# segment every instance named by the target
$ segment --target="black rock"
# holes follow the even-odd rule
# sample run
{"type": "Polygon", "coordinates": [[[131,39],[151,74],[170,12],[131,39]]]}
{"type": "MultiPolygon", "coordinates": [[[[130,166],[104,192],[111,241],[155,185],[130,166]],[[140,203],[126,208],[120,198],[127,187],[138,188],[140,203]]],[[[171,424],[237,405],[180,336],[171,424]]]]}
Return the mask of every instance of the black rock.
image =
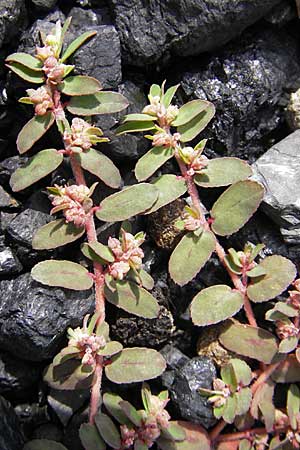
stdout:
{"type": "Polygon", "coordinates": [[[20,360],[14,356],[10,355],[9,353],[3,352],[0,356],[0,394],[8,393],[13,395],[15,397],[19,392],[28,390],[34,387],[38,380],[41,374],[40,369],[36,365],[20,360]]]}
{"type": "Polygon", "coordinates": [[[0,12],[1,10],[0,19],[0,48],[5,43],[7,43],[18,34],[20,30],[20,26],[24,23],[24,19],[26,18],[26,13],[24,0],[11,0],[8,2],[5,0],[0,0],[0,12]]]}
{"type": "Polygon", "coordinates": [[[0,209],[14,209],[20,206],[19,202],[15,199],[14,200],[13,196],[8,193],[4,190],[2,186],[0,186],[0,209]]]}
{"type": "Polygon", "coordinates": [[[162,376],[162,383],[169,391],[172,401],[177,412],[183,419],[192,421],[207,428],[213,426],[217,421],[213,414],[212,408],[205,397],[199,394],[199,388],[206,388],[211,389],[213,379],[216,378],[216,369],[210,358],[204,357],[195,357],[189,360],[184,356],[175,348],[170,348],[166,350],[167,361],[173,369],[165,372],[162,376]],[[174,357],[171,353],[175,352],[174,357]]]}
{"type": "Polygon", "coordinates": [[[181,57],[209,51],[221,46],[239,34],[247,27],[262,18],[272,8],[281,0],[265,0],[262,4],[261,0],[225,0],[221,1],[203,0],[175,0],[161,1],[153,0],[146,2],[142,0],[112,0],[111,5],[120,37],[125,61],[131,64],[140,66],[155,63],[168,53],[172,53],[181,57]]]}
{"type": "Polygon", "coordinates": [[[13,172],[24,165],[28,161],[27,157],[26,157],[15,156],[4,159],[0,164],[0,181],[1,185],[8,183],[11,176],[13,172]]]}
{"type": "Polygon", "coordinates": [[[46,423],[48,424],[43,424],[37,427],[34,431],[32,437],[32,439],[45,439],[58,442],[61,442],[63,438],[63,430],[61,429],[56,425],[52,423],[46,423]]]}
{"type": "Polygon", "coordinates": [[[10,247],[2,247],[1,245],[0,252],[0,275],[13,275],[19,273],[23,270],[23,266],[15,255],[10,247]]]}
{"type": "Polygon", "coordinates": [[[281,100],[284,90],[299,77],[300,65],[298,57],[297,40],[282,31],[275,31],[267,28],[262,31],[254,30],[245,34],[237,41],[229,45],[225,49],[209,59],[205,67],[200,59],[198,66],[193,63],[193,67],[183,75],[181,84],[186,95],[190,98],[196,98],[205,99],[213,102],[216,108],[216,115],[205,132],[210,139],[210,146],[219,153],[250,159],[251,163],[268,148],[271,138],[270,133],[277,131],[284,121],[283,108],[281,104],[281,100]]]}
{"type": "Polygon", "coordinates": [[[37,8],[45,11],[50,10],[55,6],[58,0],[32,0],[33,3],[37,8]]]}
{"type": "Polygon", "coordinates": [[[47,400],[49,404],[56,414],[63,426],[66,426],[75,412],[79,410],[83,405],[90,397],[90,393],[89,389],[85,390],[79,390],[75,396],[73,391],[67,391],[51,389],[49,394],[47,400]]]}
{"type": "Polygon", "coordinates": [[[19,357],[21,355],[24,360],[39,361],[53,357],[58,350],[64,337],[67,326],[75,327],[79,325],[85,314],[92,312],[94,300],[91,291],[76,291],[44,286],[34,281],[28,273],[9,281],[4,280],[0,282],[0,347],[19,357]]]}
{"type": "Polygon", "coordinates": [[[0,396],[0,450],[23,450],[24,440],[22,433],[21,433],[18,419],[11,405],[4,398],[0,396]]]}

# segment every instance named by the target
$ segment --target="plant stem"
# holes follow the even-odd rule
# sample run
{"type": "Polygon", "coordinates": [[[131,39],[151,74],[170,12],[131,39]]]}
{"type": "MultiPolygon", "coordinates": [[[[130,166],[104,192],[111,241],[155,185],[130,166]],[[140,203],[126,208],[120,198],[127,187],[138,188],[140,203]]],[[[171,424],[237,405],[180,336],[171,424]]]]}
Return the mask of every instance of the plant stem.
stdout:
{"type": "Polygon", "coordinates": [[[251,388],[253,394],[255,393],[258,388],[261,384],[265,383],[272,374],[279,366],[281,363],[282,365],[282,361],[280,361],[280,362],[269,365],[260,375],[251,388]]]}
{"type": "Polygon", "coordinates": [[[209,434],[209,439],[210,437],[211,442],[213,442],[217,439],[219,435],[226,426],[228,424],[222,419],[221,419],[212,430],[211,430],[209,434]]]}
{"type": "Polygon", "coordinates": [[[101,402],[101,386],[102,382],[103,364],[103,357],[97,356],[96,361],[96,367],[94,372],[91,393],[90,405],[89,418],[89,422],[90,424],[94,424],[94,420],[100,406],[101,402]]]}
{"type": "Polygon", "coordinates": [[[220,442],[225,442],[236,441],[253,437],[255,435],[265,434],[267,433],[265,428],[261,427],[257,427],[250,430],[240,431],[242,432],[231,433],[220,435],[215,439],[215,441],[220,442]]]}

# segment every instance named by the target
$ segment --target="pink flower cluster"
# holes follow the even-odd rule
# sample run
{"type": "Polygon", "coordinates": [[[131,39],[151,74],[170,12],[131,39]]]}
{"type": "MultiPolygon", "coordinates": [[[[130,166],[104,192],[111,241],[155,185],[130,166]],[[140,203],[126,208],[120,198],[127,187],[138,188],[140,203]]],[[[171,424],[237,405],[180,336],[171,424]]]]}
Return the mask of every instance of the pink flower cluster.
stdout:
{"type": "Polygon", "coordinates": [[[191,177],[192,176],[197,173],[199,173],[207,166],[209,161],[207,157],[203,155],[201,155],[199,151],[191,147],[185,147],[180,150],[180,155],[183,160],[188,166],[188,173],[191,177]]]}
{"type": "Polygon", "coordinates": [[[299,332],[299,330],[290,320],[286,320],[282,319],[284,320],[277,320],[276,323],[276,333],[280,339],[284,339],[295,336],[298,336],[299,332]]]}
{"type": "Polygon", "coordinates": [[[153,146],[158,147],[167,147],[165,148],[172,147],[176,147],[177,144],[180,139],[180,134],[178,133],[174,133],[173,135],[165,131],[163,132],[159,132],[153,135],[153,139],[152,142],[153,146]]]}
{"type": "Polygon", "coordinates": [[[45,74],[50,81],[55,84],[60,83],[65,75],[65,70],[66,66],[58,61],[54,56],[49,56],[44,62],[43,70],[45,74]]]}
{"type": "Polygon", "coordinates": [[[61,187],[59,186],[55,186],[56,191],[58,195],[50,195],[51,202],[54,207],[51,211],[51,214],[55,213],[62,210],[67,223],[72,222],[78,227],[81,227],[85,225],[88,213],[92,206],[92,201],[89,197],[90,193],[90,189],[83,185],[72,185],[70,186],[61,187]]]}
{"type": "Polygon", "coordinates": [[[166,108],[162,102],[161,104],[161,100],[159,96],[149,96],[150,101],[150,105],[148,105],[143,109],[143,113],[155,116],[165,125],[169,125],[175,120],[177,116],[179,111],[178,106],[170,105],[166,108]]]}
{"type": "Polygon", "coordinates": [[[121,281],[129,271],[131,267],[137,270],[141,269],[142,261],[143,256],[144,258],[144,253],[140,247],[140,246],[144,241],[144,234],[137,238],[130,233],[128,233],[122,230],[122,235],[121,240],[114,238],[110,237],[108,241],[108,246],[111,250],[115,258],[115,261],[109,265],[109,272],[112,277],[121,281]]]}
{"type": "Polygon", "coordinates": [[[90,139],[90,135],[86,131],[91,128],[91,125],[82,119],[78,118],[74,118],[72,121],[71,130],[69,131],[65,130],[63,137],[65,143],[66,149],[78,152],[87,151],[92,147],[92,143],[90,139]]]}
{"type": "Polygon", "coordinates": [[[36,115],[41,116],[45,115],[46,114],[48,110],[52,110],[54,107],[51,90],[48,86],[43,86],[39,88],[35,90],[36,89],[29,89],[26,91],[30,99],[33,103],[35,106],[35,111],[36,115]]]}
{"type": "Polygon", "coordinates": [[[289,297],[287,301],[287,303],[300,312],[300,279],[298,279],[294,281],[293,285],[295,288],[295,290],[293,290],[289,291],[289,297]]]}

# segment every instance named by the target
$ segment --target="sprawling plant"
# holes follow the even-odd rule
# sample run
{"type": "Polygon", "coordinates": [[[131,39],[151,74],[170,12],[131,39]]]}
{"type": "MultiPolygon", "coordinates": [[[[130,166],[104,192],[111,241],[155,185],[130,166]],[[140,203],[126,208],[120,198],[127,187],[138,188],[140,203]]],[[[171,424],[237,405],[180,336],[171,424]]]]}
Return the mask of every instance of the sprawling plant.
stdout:
{"type": "MultiPolygon", "coordinates": [[[[228,236],[239,230],[256,211],[264,195],[263,186],[250,178],[253,170],[244,162],[232,157],[209,159],[204,155],[206,140],[202,140],[194,146],[189,145],[199,135],[214,116],[215,110],[211,102],[195,99],[179,107],[171,103],[179,85],[166,89],[155,84],[150,88],[149,103],[141,113],[127,115],[117,130],[118,134],[145,131],[153,147],[136,163],[135,174],[139,183],[122,189],[94,205],[93,194],[98,185],[86,186],[85,171],[89,172],[111,188],[118,189],[121,184],[120,173],[111,160],[93,147],[107,140],[100,129],[81,117],[122,111],[127,105],[126,99],[118,93],[102,91],[98,81],[88,76],[68,76],[75,67],[64,63],[94,32],[86,32],[64,49],[63,40],[70,23],[69,18],[62,28],[59,21],[50,36],[41,36],[42,46],[37,48],[34,56],[16,52],[7,58],[8,67],[25,80],[41,85],[38,89],[30,89],[20,101],[34,106],[35,115],[20,131],[17,141],[18,151],[25,154],[55,123],[62,137],[63,148],[41,150],[11,176],[11,188],[16,192],[26,188],[57,169],[65,157],[69,160],[75,181],[64,186],[56,185],[48,188],[53,214],[60,213],[61,217],[40,228],[33,237],[33,248],[37,250],[55,249],[85,236],[87,240],[81,246],[81,251],[93,267],[92,273],[81,265],[70,261],[52,259],[38,263],[32,270],[32,277],[40,283],[77,290],[95,288],[95,312],[84,318],[82,327],[68,330],[68,344],[54,359],[44,375],[46,380],[53,388],[66,390],[91,388],[89,423],[81,425],[80,436],[86,450],[124,449],[145,450],[156,444],[161,450],[255,449],[300,448],[300,397],[298,387],[293,383],[288,388],[286,405],[275,406],[273,396],[276,383],[292,383],[300,381],[299,319],[300,285],[294,264],[286,258],[276,255],[261,258],[263,245],[246,244],[243,250],[230,248],[227,253],[218,241],[218,236],[228,236]],[[201,390],[208,398],[219,421],[209,435],[201,427],[183,422],[172,422],[165,408],[168,401],[167,391],[154,396],[145,383],[142,389],[143,410],[136,410],[133,405],[114,394],[101,395],[102,372],[114,383],[139,382],[159,376],[165,370],[165,360],[153,349],[127,348],[109,338],[109,326],[105,320],[105,301],[130,313],[147,318],[156,318],[160,307],[149,291],[153,288],[153,279],[142,268],[144,233],[132,234],[127,219],[139,214],[149,214],[187,194],[186,205],[176,223],[183,236],[169,258],[169,273],[174,282],[182,286],[192,280],[215,252],[230,277],[232,285],[215,285],[202,290],[193,298],[190,308],[193,324],[202,327],[223,322],[224,326],[219,337],[221,344],[236,355],[221,370],[211,389],[201,390]],[[94,216],[105,222],[121,222],[119,237],[109,237],[107,245],[99,243],[95,229],[94,216]],[[208,213],[201,202],[197,186],[203,188],[226,187],[208,213]],[[177,161],[181,175],[165,174],[146,182],[171,157],[177,161]],[[262,326],[257,325],[252,304],[272,301],[262,326]],[[293,287],[288,298],[281,295],[291,283],[293,287]],[[230,434],[221,433],[227,423],[233,428],[230,434]],[[69,123],[65,110],[76,116],[69,123]],[[233,317],[238,313],[243,323],[233,317]]],[[[37,439],[24,447],[28,450],[64,449],[63,445],[37,439]]]]}

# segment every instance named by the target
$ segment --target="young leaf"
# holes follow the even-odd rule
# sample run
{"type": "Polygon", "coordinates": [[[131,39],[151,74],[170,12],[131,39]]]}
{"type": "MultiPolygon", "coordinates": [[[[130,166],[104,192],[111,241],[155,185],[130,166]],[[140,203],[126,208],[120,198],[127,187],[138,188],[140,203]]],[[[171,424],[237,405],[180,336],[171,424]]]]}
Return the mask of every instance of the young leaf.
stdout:
{"type": "Polygon", "coordinates": [[[299,414],[300,406],[300,392],[298,387],[296,384],[292,384],[289,388],[287,396],[287,411],[291,425],[294,430],[297,430],[297,415],[299,414]]]}
{"type": "Polygon", "coordinates": [[[170,87],[163,96],[161,101],[163,105],[167,108],[171,103],[174,96],[177,90],[180,85],[181,84],[177,84],[177,85],[170,87]]]}
{"type": "Polygon", "coordinates": [[[174,441],[184,441],[186,437],[186,432],[185,434],[184,428],[174,421],[170,421],[168,427],[161,430],[161,437],[165,439],[168,439],[174,441]]]}
{"type": "Polygon", "coordinates": [[[300,382],[300,363],[297,359],[295,355],[290,354],[280,365],[272,374],[272,379],[277,383],[293,383],[300,382]]]}
{"type": "Polygon", "coordinates": [[[177,116],[175,120],[173,121],[172,126],[176,127],[184,125],[188,123],[193,119],[198,116],[199,116],[199,114],[204,112],[211,108],[215,109],[214,108],[213,104],[207,101],[196,99],[198,100],[193,100],[185,104],[180,108],[177,116]]]}
{"type": "Polygon", "coordinates": [[[215,248],[215,236],[209,231],[205,231],[199,236],[195,236],[194,232],[188,232],[181,240],[172,253],[169,262],[169,272],[172,279],[178,284],[182,286],[192,280],[206,263],[210,257],[215,248]]]}
{"type": "Polygon", "coordinates": [[[220,334],[219,339],[222,345],[229,350],[244,356],[249,357],[268,364],[272,361],[278,350],[275,337],[267,331],[263,329],[237,323],[229,319],[228,324],[229,326],[220,334]]]}
{"type": "Polygon", "coordinates": [[[293,281],[295,279],[297,271],[295,265],[288,259],[279,255],[273,255],[265,258],[257,267],[263,268],[265,272],[264,276],[252,280],[247,289],[247,295],[253,302],[260,303],[274,298],[281,294],[293,281]]]}
{"type": "Polygon", "coordinates": [[[144,122],[147,121],[153,121],[157,118],[153,116],[148,114],[140,113],[132,113],[134,114],[129,114],[124,116],[123,123],[125,123],[131,121],[137,122],[138,121],[144,122]]]}
{"type": "Polygon", "coordinates": [[[43,75],[42,70],[43,65],[41,61],[38,59],[26,53],[20,52],[21,53],[16,53],[10,54],[6,59],[6,63],[7,61],[9,65],[12,61],[14,63],[18,63],[34,71],[39,71],[41,76],[43,75]]]}
{"type": "Polygon", "coordinates": [[[88,423],[83,423],[80,427],[79,431],[79,435],[81,442],[84,447],[85,448],[91,450],[106,450],[106,446],[97,429],[96,426],[88,423]]]}
{"type": "Polygon", "coordinates": [[[53,249],[69,243],[73,242],[81,237],[85,232],[85,227],[77,227],[72,223],[68,223],[63,219],[58,219],[45,225],[38,229],[33,238],[32,245],[33,249],[38,250],[44,250],[53,249]]]}
{"type": "Polygon", "coordinates": [[[104,91],[97,92],[99,93],[83,96],[72,97],[67,107],[67,108],[72,114],[82,116],[88,116],[100,114],[109,114],[121,111],[128,107],[128,101],[123,95],[116,92],[104,91]]]}
{"type": "Polygon", "coordinates": [[[87,270],[79,264],[68,261],[60,260],[47,260],[39,263],[34,266],[31,272],[33,279],[43,284],[50,286],[56,286],[76,290],[86,290],[91,288],[93,284],[93,280],[89,275],[87,270]]]}
{"type": "Polygon", "coordinates": [[[187,188],[185,180],[183,178],[179,178],[175,175],[170,174],[166,174],[159,177],[152,181],[151,184],[155,186],[159,190],[159,195],[157,200],[151,208],[144,213],[146,214],[150,214],[156,211],[162,207],[170,203],[180,197],[186,192],[187,188]]]}
{"type": "Polygon", "coordinates": [[[44,83],[45,79],[44,75],[42,71],[34,70],[31,69],[19,63],[15,62],[9,62],[11,63],[7,64],[8,68],[21,78],[31,83],[39,84],[44,83]]]}
{"type": "Polygon", "coordinates": [[[44,376],[44,380],[53,388],[59,390],[79,390],[88,389],[91,385],[93,377],[93,368],[90,366],[83,366],[80,359],[70,359],[59,365],[55,366],[52,363],[47,369],[44,376]]]}
{"type": "Polygon", "coordinates": [[[107,343],[104,348],[97,351],[97,354],[101,356],[105,356],[105,357],[114,355],[118,353],[122,350],[123,347],[122,344],[117,341],[111,341],[107,343]]]}
{"type": "Polygon", "coordinates": [[[160,450],[211,450],[212,446],[207,433],[205,429],[198,425],[194,424],[190,422],[180,421],[173,422],[177,424],[185,431],[186,437],[183,441],[179,442],[172,441],[168,439],[161,437],[157,440],[157,444],[160,450]]]}
{"type": "MultiPolygon", "coordinates": [[[[24,447],[23,446],[23,450],[67,450],[65,446],[64,446],[60,443],[46,439],[35,439],[26,443],[24,447]]],[[[101,448],[97,449],[101,450],[101,448]]],[[[89,449],[92,450],[94,449],[89,449]]]]}
{"type": "Polygon", "coordinates": [[[215,108],[213,104],[209,104],[205,110],[195,117],[189,122],[185,124],[178,127],[177,130],[180,135],[180,141],[184,143],[192,140],[206,127],[213,117],[215,113],[215,108]]]}
{"type": "Polygon", "coordinates": [[[100,208],[96,213],[97,219],[104,221],[122,221],[139,214],[142,213],[152,207],[152,206],[158,198],[159,192],[155,186],[145,183],[130,186],[123,190],[105,198],[100,204],[100,208]]]}
{"type": "Polygon", "coordinates": [[[230,396],[228,397],[223,409],[222,416],[225,422],[232,424],[235,418],[236,414],[237,405],[237,401],[235,396],[230,396]]]}
{"type": "Polygon", "coordinates": [[[254,395],[251,406],[251,411],[250,409],[251,414],[254,418],[259,419],[261,413],[264,419],[265,425],[268,432],[272,431],[275,420],[275,408],[273,404],[273,399],[275,384],[269,379],[261,384],[257,389],[254,395]]]}
{"type": "Polygon", "coordinates": [[[20,154],[27,152],[46,132],[50,128],[54,122],[55,118],[53,112],[49,112],[42,116],[35,116],[24,125],[19,134],[17,140],[17,147],[20,154]]]}
{"type": "Polygon", "coordinates": [[[229,363],[233,369],[236,379],[238,383],[242,383],[243,386],[248,386],[250,383],[252,379],[252,373],[251,369],[246,362],[240,359],[236,358],[231,358],[233,359],[230,359],[229,363]]]}
{"type": "Polygon", "coordinates": [[[282,340],[279,345],[279,350],[278,348],[279,353],[289,353],[295,349],[297,347],[298,343],[298,337],[296,336],[291,336],[282,340]]]}
{"type": "Polygon", "coordinates": [[[129,348],[123,350],[120,354],[112,358],[112,364],[105,366],[105,372],[108,379],[113,382],[118,384],[123,383],[129,383],[142,381],[155,378],[162,374],[166,367],[165,359],[156,350],[145,348],[129,348]]]}
{"type": "Polygon", "coordinates": [[[213,221],[212,228],[215,233],[222,236],[231,235],[240,229],[249,219],[257,209],[262,200],[264,193],[264,188],[258,182],[247,180],[238,182],[228,188],[219,198],[212,207],[211,214],[213,221]]]}
{"type": "Polygon", "coordinates": [[[101,85],[98,80],[92,77],[79,75],[77,76],[72,76],[67,78],[62,82],[58,86],[59,90],[64,94],[71,96],[77,96],[93,94],[101,90],[101,85]]]}
{"type": "Polygon", "coordinates": [[[149,292],[132,282],[126,281],[116,281],[116,289],[113,293],[107,286],[104,291],[106,298],[109,302],[122,309],[130,313],[134,314],[138,316],[143,317],[150,319],[154,319],[158,316],[159,308],[157,301],[149,292]]]}
{"type": "Polygon", "coordinates": [[[42,151],[37,154],[32,158],[22,167],[17,169],[12,175],[10,181],[10,185],[13,192],[17,192],[22,190],[35,183],[49,174],[53,171],[60,165],[63,160],[63,155],[59,153],[54,149],[47,149],[42,151]]]}
{"type": "Polygon", "coordinates": [[[119,432],[117,428],[111,419],[106,415],[102,413],[98,413],[95,417],[95,424],[99,432],[103,439],[106,443],[107,444],[114,449],[120,449],[121,445],[121,440],[119,432]]]}
{"type": "Polygon", "coordinates": [[[209,160],[207,167],[199,174],[196,174],[194,180],[196,184],[202,187],[216,187],[225,186],[241,181],[245,180],[252,175],[252,169],[246,162],[234,157],[225,157],[209,160]]]}
{"type": "Polygon", "coordinates": [[[243,296],[239,291],[231,289],[229,286],[223,285],[217,285],[201,290],[194,298],[191,304],[191,315],[194,325],[203,326],[214,324],[224,320],[233,316],[243,307],[243,296]]]}
{"type": "Polygon", "coordinates": [[[249,410],[251,403],[252,397],[252,393],[250,388],[245,388],[241,389],[237,392],[234,395],[236,402],[236,406],[235,415],[238,416],[246,414],[249,410]]]}
{"type": "Polygon", "coordinates": [[[135,175],[138,181],[144,181],[150,177],[154,172],[173,156],[173,149],[171,148],[157,147],[153,147],[145,154],[139,159],[135,167],[135,175]]]}
{"type": "Polygon", "coordinates": [[[114,188],[119,188],[122,180],[119,170],[109,158],[100,152],[96,150],[91,148],[88,152],[83,152],[76,155],[76,159],[80,160],[81,167],[96,176],[108,186],[114,188]]]}
{"type": "Polygon", "coordinates": [[[161,95],[161,89],[159,85],[155,84],[154,84],[150,86],[149,96],[153,97],[157,96],[160,97],[161,95]]]}
{"type": "Polygon", "coordinates": [[[117,394],[109,393],[105,393],[103,397],[103,402],[105,406],[105,407],[112,417],[118,421],[121,424],[131,425],[131,423],[127,416],[125,414],[120,406],[120,403],[123,399],[119,396],[117,394]]]}
{"type": "Polygon", "coordinates": [[[152,121],[134,121],[126,122],[120,125],[116,130],[116,134],[119,135],[132,132],[139,132],[153,130],[155,129],[154,124],[154,122],[153,122],[155,118],[153,117],[152,121]]]}
{"type": "Polygon", "coordinates": [[[261,265],[257,265],[252,269],[246,272],[246,275],[251,278],[255,278],[260,277],[266,275],[266,271],[261,265]]]}
{"type": "Polygon", "coordinates": [[[93,251],[101,258],[105,261],[109,262],[113,262],[115,259],[112,252],[109,248],[109,247],[104,245],[97,241],[93,241],[88,244],[93,251]]]}
{"type": "Polygon", "coordinates": [[[74,40],[67,48],[66,50],[60,59],[60,62],[64,63],[75,51],[79,48],[89,39],[97,34],[97,32],[95,31],[87,31],[74,40]]]}
{"type": "Polygon", "coordinates": [[[124,413],[135,426],[140,427],[142,423],[142,416],[136,409],[136,408],[127,401],[123,401],[123,399],[120,403],[120,406],[124,413]]]}
{"type": "Polygon", "coordinates": [[[107,264],[107,261],[104,260],[95,253],[89,245],[89,244],[85,242],[80,246],[81,251],[85,257],[91,260],[99,263],[103,265],[107,264]]]}
{"type": "Polygon", "coordinates": [[[148,290],[152,290],[154,286],[154,281],[150,274],[141,268],[137,273],[132,270],[128,273],[127,277],[131,280],[140,285],[141,284],[144,288],[148,290]]]}

